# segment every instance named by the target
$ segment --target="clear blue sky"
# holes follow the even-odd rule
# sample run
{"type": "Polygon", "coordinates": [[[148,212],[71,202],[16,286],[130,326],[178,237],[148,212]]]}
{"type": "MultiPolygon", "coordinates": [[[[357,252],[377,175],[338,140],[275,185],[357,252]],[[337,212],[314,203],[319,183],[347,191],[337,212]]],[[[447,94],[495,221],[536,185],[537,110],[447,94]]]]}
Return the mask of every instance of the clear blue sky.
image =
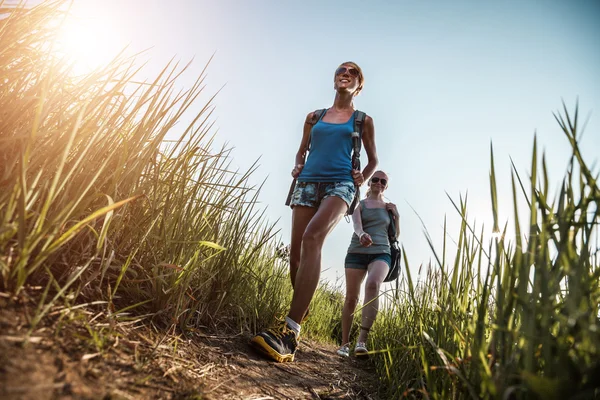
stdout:
{"type": "MultiPolygon", "coordinates": [[[[173,55],[185,62],[195,56],[195,62],[180,84],[191,84],[213,52],[217,53],[208,70],[207,98],[225,84],[216,101],[217,145],[226,142],[235,147],[234,164],[246,169],[260,156],[260,168],[252,179],[257,183],[268,177],[260,198],[273,222],[278,218],[283,240],[288,243],[292,211],[283,206],[306,112],[331,105],[334,96],[332,74],[340,62],[351,60],[362,66],[366,79],[365,88],[354,104],[374,118],[380,166],[392,179],[386,196],[398,205],[401,216],[402,239],[413,271],[432,257],[419,220],[408,204],[417,210],[440,248],[444,215],[448,216],[451,237],[457,237],[458,217],[445,193],[457,199],[460,193],[469,193],[470,216],[492,228],[489,189],[489,146],[493,142],[499,183],[501,220],[511,218],[510,155],[525,178],[529,170],[533,137],[537,129],[540,149],[546,150],[552,182],[561,180],[568,157],[568,144],[552,115],[564,99],[571,109],[578,96],[583,117],[593,113],[582,144],[589,163],[598,159],[600,144],[600,1],[408,1],[227,1],[75,0],[74,12],[84,21],[77,36],[87,40],[81,51],[96,49],[97,57],[130,43],[131,51],[153,46],[144,59],[150,60],[146,73],[160,70],[173,55]]],[[[353,229],[343,220],[326,242],[323,257],[324,278],[330,280],[343,276],[343,259],[353,229]]]]}

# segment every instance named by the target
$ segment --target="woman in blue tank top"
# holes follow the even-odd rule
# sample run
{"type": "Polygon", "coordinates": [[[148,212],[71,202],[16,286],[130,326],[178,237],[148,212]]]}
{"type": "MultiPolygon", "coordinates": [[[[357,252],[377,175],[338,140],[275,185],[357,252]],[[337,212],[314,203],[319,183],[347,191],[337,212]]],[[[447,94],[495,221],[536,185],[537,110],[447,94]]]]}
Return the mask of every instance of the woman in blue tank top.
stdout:
{"type": "Polygon", "coordinates": [[[291,198],[292,216],[292,228],[290,252],[290,274],[294,291],[292,302],[288,315],[284,321],[252,338],[251,343],[270,358],[280,362],[293,361],[302,322],[308,314],[308,308],[318,284],[321,270],[321,251],[326,238],[347,211],[359,186],[372,175],[378,164],[375,143],[374,125],[371,117],[365,116],[362,132],[362,143],[369,161],[362,171],[352,169],[352,134],[354,130],[354,97],[363,89],[364,77],[359,66],[351,61],[339,65],[334,74],[334,89],[336,93],[333,105],[313,124],[315,113],[311,112],[306,117],[300,146],[296,156],[292,176],[298,180],[291,198]],[[310,143],[310,154],[306,157],[310,143]]]}

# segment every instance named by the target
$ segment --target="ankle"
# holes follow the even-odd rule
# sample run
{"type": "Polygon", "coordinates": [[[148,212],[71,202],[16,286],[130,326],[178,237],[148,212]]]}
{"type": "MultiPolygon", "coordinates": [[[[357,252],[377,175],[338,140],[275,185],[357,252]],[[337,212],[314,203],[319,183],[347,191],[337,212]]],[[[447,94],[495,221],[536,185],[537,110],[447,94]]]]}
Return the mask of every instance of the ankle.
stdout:
{"type": "Polygon", "coordinates": [[[366,343],[370,329],[370,327],[361,326],[360,328],[360,332],[358,337],[357,342],[361,342],[366,343]]]}
{"type": "Polygon", "coordinates": [[[297,337],[299,336],[301,329],[301,325],[288,316],[286,316],[285,320],[288,327],[294,331],[297,337]]]}

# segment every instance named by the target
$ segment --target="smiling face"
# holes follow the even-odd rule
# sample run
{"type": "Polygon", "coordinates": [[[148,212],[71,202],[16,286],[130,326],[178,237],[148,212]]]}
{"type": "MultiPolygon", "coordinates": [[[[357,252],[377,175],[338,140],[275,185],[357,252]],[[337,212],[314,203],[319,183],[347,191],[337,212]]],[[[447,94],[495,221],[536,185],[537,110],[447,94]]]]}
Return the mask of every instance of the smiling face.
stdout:
{"type": "Polygon", "coordinates": [[[340,65],[336,70],[334,76],[334,89],[337,91],[349,92],[356,96],[362,89],[364,80],[362,71],[358,65],[352,62],[347,62],[340,65]]]}
{"type": "Polygon", "coordinates": [[[383,192],[388,187],[389,179],[387,175],[382,171],[376,171],[373,175],[369,181],[369,185],[370,189],[373,194],[377,194],[383,192]]]}

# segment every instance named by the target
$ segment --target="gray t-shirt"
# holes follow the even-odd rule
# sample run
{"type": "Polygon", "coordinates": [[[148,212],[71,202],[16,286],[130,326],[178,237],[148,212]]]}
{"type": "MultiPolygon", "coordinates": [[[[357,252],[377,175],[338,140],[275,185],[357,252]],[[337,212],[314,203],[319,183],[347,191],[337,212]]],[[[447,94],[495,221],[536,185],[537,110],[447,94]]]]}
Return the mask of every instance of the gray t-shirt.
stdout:
{"type": "Polygon", "coordinates": [[[384,208],[368,208],[365,204],[364,199],[360,203],[360,208],[363,231],[367,233],[371,236],[373,242],[370,247],[365,247],[360,244],[358,236],[354,232],[348,249],[348,253],[370,254],[379,254],[384,253],[391,254],[390,249],[390,245],[388,235],[388,228],[391,222],[389,212],[384,208]]]}

